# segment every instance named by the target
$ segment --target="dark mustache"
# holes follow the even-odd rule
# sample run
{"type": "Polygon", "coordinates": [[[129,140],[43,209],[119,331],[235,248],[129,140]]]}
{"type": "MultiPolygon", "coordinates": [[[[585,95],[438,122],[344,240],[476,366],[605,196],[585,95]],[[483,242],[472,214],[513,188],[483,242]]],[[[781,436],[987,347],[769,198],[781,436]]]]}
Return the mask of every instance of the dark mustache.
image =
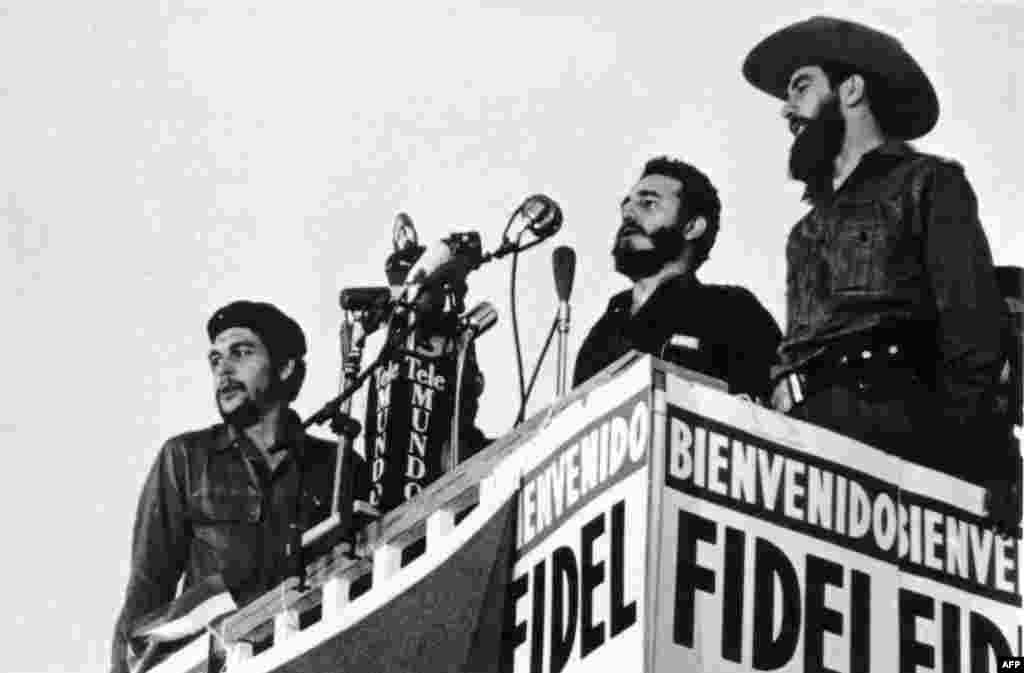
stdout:
{"type": "Polygon", "coordinates": [[[616,234],[616,238],[620,238],[626,235],[638,234],[647,236],[644,229],[638,225],[630,222],[624,222],[619,228],[616,234]]]}
{"type": "Polygon", "coordinates": [[[218,387],[218,392],[222,393],[237,389],[245,390],[245,386],[240,382],[233,380],[224,380],[218,387]]]}
{"type": "Polygon", "coordinates": [[[796,114],[791,114],[786,117],[787,124],[790,130],[794,131],[799,127],[803,127],[808,126],[813,123],[815,119],[796,114]]]}

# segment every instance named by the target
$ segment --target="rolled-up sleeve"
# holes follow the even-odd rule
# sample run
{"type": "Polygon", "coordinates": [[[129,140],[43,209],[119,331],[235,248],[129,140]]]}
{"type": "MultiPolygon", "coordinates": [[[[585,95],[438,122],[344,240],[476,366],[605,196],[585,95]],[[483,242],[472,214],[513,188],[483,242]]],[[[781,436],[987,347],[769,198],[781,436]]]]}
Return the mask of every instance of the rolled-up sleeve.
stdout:
{"type": "Polygon", "coordinates": [[[937,165],[922,197],[924,223],[926,234],[926,264],[937,309],[938,327],[937,349],[939,357],[936,378],[938,391],[942,397],[946,418],[966,431],[977,422],[991,423],[989,401],[998,377],[1002,355],[1002,321],[1004,302],[997,285],[990,248],[979,219],[976,196],[961,167],[950,162],[937,165]]]}
{"type": "Polygon", "coordinates": [[[187,525],[183,485],[184,479],[184,451],[172,440],[162,448],[146,480],[138,505],[133,533],[131,556],[131,570],[123,605],[116,623],[112,646],[111,673],[128,673],[129,632],[139,618],[173,600],[179,578],[184,570],[188,552],[187,525]]]}

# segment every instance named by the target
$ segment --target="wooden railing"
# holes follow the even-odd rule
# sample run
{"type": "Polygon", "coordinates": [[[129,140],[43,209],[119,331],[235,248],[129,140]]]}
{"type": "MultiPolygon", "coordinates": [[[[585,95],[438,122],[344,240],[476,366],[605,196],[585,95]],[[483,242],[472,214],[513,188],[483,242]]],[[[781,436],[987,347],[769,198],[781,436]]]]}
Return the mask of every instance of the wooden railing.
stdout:
{"type": "Polygon", "coordinates": [[[205,673],[211,637],[217,640],[215,647],[223,650],[228,671],[256,671],[268,670],[254,662],[288,642],[302,631],[324,621],[336,620],[350,608],[364,603],[373,604],[388,587],[388,579],[404,567],[413,565],[424,551],[439,546],[473,508],[504,492],[495,483],[495,468],[541,428],[548,418],[613,377],[614,373],[634,361],[634,357],[624,357],[620,362],[549,407],[544,408],[515,429],[423,490],[415,499],[371,522],[358,532],[354,553],[347,544],[337,545],[307,565],[306,587],[300,591],[298,578],[291,578],[226,618],[208,635],[196,641],[153,669],[154,673],[205,673]]]}
{"type": "MultiPolygon", "coordinates": [[[[414,499],[365,526],[358,534],[354,551],[345,544],[326,551],[307,566],[306,585],[302,590],[294,577],[223,620],[212,635],[201,638],[154,669],[154,673],[204,673],[212,636],[224,652],[228,673],[266,673],[306,651],[318,635],[305,630],[339,633],[385,604],[415,582],[417,568],[428,569],[435,560],[419,556],[450,552],[463,536],[475,530],[462,519],[477,506],[481,516],[508,497],[510,479],[517,482],[522,471],[530,472],[530,463],[545,451],[545,440],[530,442],[547,427],[546,441],[556,441],[558,433],[574,426],[573,413],[560,413],[630,365],[636,358],[625,358],[588,383],[530,418],[522,425],[429,486],[414,499]],[[502,464],[509,459],[509,470],[502,464]]],[[[682,381],[699,383],[703,387],[721,388],[723,384],[661,362],[653,372],[656,390],[666,373],[677,371],[682,381]]],[[[793,422],[759,409],[754,424],[773,419],[788,428],[793,422]]],[[[601,395],[596,394],[582,406],[594,406],[586,414],[598,414],[601,395]]],[[[980,490],[976,504],[967,508],[971,511],[982,511],[980,490]]],[[[782,436],[773,428],[766,436],[782,436]]]]}

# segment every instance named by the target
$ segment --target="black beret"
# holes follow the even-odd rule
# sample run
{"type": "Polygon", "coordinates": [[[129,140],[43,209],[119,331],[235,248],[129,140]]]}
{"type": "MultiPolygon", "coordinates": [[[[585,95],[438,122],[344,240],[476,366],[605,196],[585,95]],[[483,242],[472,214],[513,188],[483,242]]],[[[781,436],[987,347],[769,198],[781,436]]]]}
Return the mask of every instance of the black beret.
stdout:
{"type": "Polygon", "coordinates": [[[218,310],[212,315],[207,324],[207,333],[211,342],[224,330],[234,327],[246,327],[260,336],[271,355],[278,360],[301,358],[305,355],[307,349],[305,335],[296,321],[271,304],[263,302],[235,301],[218,310]]]}

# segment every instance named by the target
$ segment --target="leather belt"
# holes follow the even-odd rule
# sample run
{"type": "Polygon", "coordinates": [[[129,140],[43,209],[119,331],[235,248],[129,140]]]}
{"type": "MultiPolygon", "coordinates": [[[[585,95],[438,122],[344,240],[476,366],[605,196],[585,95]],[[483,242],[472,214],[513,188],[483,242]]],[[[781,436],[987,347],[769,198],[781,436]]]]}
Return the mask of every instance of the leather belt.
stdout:
{"type": "Polygon", "coordinates": [[[880,344],[854,349],[833,349],[832,353],[826,353],[783,375],[777,379],[772,392],[771,405],[776,411],[787,413],[818,392],[833,385],[845,385],[863,392],[873,385],[874,381],[883,379],[894,371],[903,372],[913,367],[905,346],[898,343],[884,342],[880,344]]]}

